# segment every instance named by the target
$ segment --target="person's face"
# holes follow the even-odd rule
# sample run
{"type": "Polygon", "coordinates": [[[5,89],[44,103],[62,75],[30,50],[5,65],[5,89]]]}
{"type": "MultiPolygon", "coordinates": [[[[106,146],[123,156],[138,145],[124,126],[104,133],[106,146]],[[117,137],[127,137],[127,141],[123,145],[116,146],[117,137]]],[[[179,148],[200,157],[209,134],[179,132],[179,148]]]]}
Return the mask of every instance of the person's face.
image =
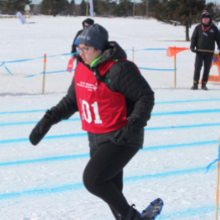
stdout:
{"type": "Polygon", "coordinates": [[[78,52],[79,52],[81,57],[85,63],[86,64],[90,65],[92,62],[93,61],[100,56],[101,56],[102,52],[101,50],[97,50],[93,47],[88,46],[83,44],[79,44],[79,46],[77,48],[78,52]]]}
{"type": "Polygon", "coordinates": [[[90,25],[88,23],[84,23],[84,29],[85,29],[90,25]]]}
{"type": "Polygon", "coordinates": [[[207,17],[203,17],[205,18],[202,18],[202,23],[207,24],[205,25],[209,24],[210,20],[211,19],[207,17]]]}

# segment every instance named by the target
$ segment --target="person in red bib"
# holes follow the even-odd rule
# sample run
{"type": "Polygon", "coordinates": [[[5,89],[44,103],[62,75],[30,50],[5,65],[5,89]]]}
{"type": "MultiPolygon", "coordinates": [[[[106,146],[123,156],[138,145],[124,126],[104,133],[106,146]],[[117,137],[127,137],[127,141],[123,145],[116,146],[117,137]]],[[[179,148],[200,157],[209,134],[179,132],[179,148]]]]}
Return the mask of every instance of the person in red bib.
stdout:
{"type": "Polygon", "coordinates": [[[58,104],[50,109],[46,113],[32,131],[29,138],[31,143],[35,145],[39,143],[53,125],[72,116],[75,112],[79,111],[82,124],[82,129],[88,132],[89,145],[91,158],[85,168],[83,175],[83,182],[87,190],[104,201],[108,204],[116,220],[148,220],[153,218],[155,213],[151,212],[142,216],[134,207],[129,205],[122,191],[123,187],[123,169],[143,146],[144,138],[144,128],[150,118],[154,103],[154,93],[146,80],[141,74],[135,64],[127,59],[125,51],[114,41],[108,42],[108,33],[105,28],[97,24],[93,24],[87,28],[79,35],[78,40],[79,62],[76,69],[74,77],[67,94],[58,104]]]}
{"type": "Polygon", "coordinates": [[[220,49],[220,36],[218,28],[214,25],[211,19],[210,13],[206,10],[202,12],[201,19],[201,24],[197,25],[194,30],[193,34],[191,38],[191,43],[190,47],[191,51],[196,53],[195,63],[194,80],[193,86],[191,88],[192,90],[196,90],[198,89],[198,85],[200,78],[200,72],[202,67],[203,61],[204,63],[204,68],[202,82],[202,87],[200,87],[204,90],[207,90],[206,83],[207,85],[213,55],[215,48],[215,41],[220,49]],[[209,52],[203,52],[198,50],[209,50],[209,52]]]}

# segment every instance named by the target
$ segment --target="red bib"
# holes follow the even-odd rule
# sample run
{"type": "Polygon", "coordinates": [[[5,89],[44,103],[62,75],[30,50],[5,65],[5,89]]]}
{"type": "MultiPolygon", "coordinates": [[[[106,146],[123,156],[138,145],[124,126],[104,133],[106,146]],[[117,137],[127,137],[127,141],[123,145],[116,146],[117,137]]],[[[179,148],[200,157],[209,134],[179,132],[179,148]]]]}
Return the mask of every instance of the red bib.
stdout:
{"type": "MultiPolygon", "coordinates": [[[[102,81],[98,81],[95,76],[93,72],[80,62],[79,62],[77,66],[74,78],[75,87],[77,103],[82,123],[82,129],[89,132],[94,133],[105,133],[113,131],[118,129],[128,124],[126,114],[127,114],[126,107],[125,97],[121,93],[117,93],[110,90],[107,87],[102,81]]],[[[98,69],[102,77],[115,62],[116,61],[107,61],[101,65],[98,69]]]]}

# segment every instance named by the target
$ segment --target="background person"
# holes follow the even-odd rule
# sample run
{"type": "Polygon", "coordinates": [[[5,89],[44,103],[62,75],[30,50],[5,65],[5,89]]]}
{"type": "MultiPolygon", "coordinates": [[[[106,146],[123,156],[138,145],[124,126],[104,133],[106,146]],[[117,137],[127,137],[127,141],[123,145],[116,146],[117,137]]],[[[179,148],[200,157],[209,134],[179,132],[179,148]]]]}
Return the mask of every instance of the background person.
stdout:
{"type": "MultiPolygon", "coordinates": [[[[73,41],[71,52],[72,53],[76,53],[77,52],[76,48],[78,44],[78,37],[82,32],[83,30],[89,26],[94,24],[94,20],[89,18],[85,19],[82,23],[83,29],[78,31],[73,41]]],[[[76,57],[77,59],[77,54],[73,54],[72,57],[72,58],[76,57]]]]}
{"type": "Polygon", "coordinates": [[[210,13],[206,10],[202,12],[201,19],[201,24],[197,25],[194,30],[191,40],[191,43],[190,48],[192,52],[196,52],[195,64],[194,77],[194,81],[193,85],[191,89],[193,90],[197,90],[200,77],[200,72],[202,67],[203,61],[204,63],[204,68],[202,82],[202,87],[200,87],[204,90],[207,90],[206,84],[207,84],[213,55],[215,49],[215,41],[217,44],[219,48],[220,46],[220,36],[218,28],[214,25],[211,19],[210,13]],[[211,52],[199,52],[198,49],[204,50],[208,50],[213,51],[213,53],[211,52]]]}

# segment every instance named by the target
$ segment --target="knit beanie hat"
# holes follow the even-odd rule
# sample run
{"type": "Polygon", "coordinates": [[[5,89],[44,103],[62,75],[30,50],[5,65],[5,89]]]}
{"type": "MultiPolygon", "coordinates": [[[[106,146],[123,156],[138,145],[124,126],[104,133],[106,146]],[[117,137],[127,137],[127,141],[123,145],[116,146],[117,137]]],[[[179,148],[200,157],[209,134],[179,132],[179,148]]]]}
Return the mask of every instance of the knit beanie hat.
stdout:
{"type": "Polygon", "coordinates": [[[210,13],[206,10],[204,10],[201,17],[204,18],[210,18],[211,20],[211,16],[210,13]]]}
{"type": "Polygon", "coordinates": [[[82,44],[93,47],[98,50],[99,50],[103,51],[105,48],[108,42],[108,32],[105,28],[98,24],[95,24],[91,25],[87,28],[83,30],[83,32],[79,35],[78,40],[78,44],[82,44]]]}
{"type": "Polygon", "coordinates": [[[85,22],[86,23],[89,25],[93,25],[94,24],[94,20],[89,18],[85,19],[82,23],[84,29],[85,22]]]}

